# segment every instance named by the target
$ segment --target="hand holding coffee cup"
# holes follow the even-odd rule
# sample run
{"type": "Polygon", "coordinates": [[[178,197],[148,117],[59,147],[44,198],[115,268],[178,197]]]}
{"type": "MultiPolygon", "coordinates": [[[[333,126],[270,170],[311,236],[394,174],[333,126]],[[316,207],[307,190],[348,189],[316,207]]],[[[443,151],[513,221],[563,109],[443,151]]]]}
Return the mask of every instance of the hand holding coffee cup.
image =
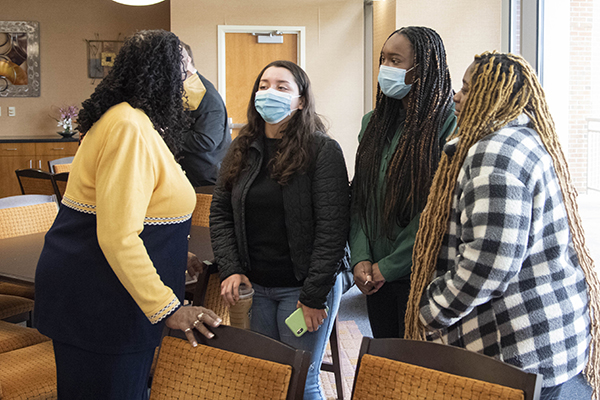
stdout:
{"type": "Polygon", "coordinates": [[[252,289],[252,285],[246,275],[240,274],[233,274],[226,278],[221,284],[221,294],[224,301],[230,308],[230,324],[233,326],[245,329],[249,329],[250,311],[254,290],[252,289]]]}
{"type": "Polygon", "coordinates": [[[234,305],[239,298],[239,294],[238,287],[243,284],[251,289],[252,285],[246,275],[240,274],[231,275],[221,282],[221,295],[226,304],[230,307],[234,305]]]}
{"type": "Polygon", "coordinates": [[[230,306],[230,325],[236,327],[243,329],[250,329],[250,321],[252,301],[253,301],[254,289],[242,283],[238,288],[238,295],[239,293],[238,301],[232,306],[230,306]]]}

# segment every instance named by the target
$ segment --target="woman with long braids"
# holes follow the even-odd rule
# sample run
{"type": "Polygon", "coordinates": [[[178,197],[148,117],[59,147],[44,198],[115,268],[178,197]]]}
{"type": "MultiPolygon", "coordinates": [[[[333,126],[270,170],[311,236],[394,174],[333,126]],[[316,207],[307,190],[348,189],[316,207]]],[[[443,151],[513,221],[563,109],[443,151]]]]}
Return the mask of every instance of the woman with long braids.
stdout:
{"type": "Polygon", "coordinates": [[[307,400],[325,399],[319,383],[320,367],[341,298],[342,283],[337,274],[345,267],[343,261],[349,228],[350,213],[348,176],[342,151],[338,143],[326,135],[326,129],[316,112],[313,94],[308,76],[299,66],[289,61],[274,61],[266,66],[256,78],[247,111],[248,122],[230,147],[222,165],[211,205],[210,222],[212,244],[221,279],[221,294],[227,304],[234,305],[239,299],[239,288],[241,284],[254,288],[250,322],[251,329],[297,348],[310,351],[312,355],[303,398],[307,400]],[[308,331],[298,338],[286,324],[285,320],[300,307],[308,331]]]}
{"type": "Polygon", "coordinates": [[[452,91],[444,46],[441,38],[434,30],[424,27],[404,27],[389,36],[381,51],[376,108],[363,117],[356,160],[356,168],[352,189],[352,216],[350,242],[354,279],[360,290],[367,295],[367,309],[374,338],[403,337],[406,306],[409,293],[413,243],[418,228],[420,213],[424,207],[445,140],[455,127],[456,118],[453,112],[452,91]]]}
{"type": "Polygon", "coordinates": [[[110,73],[83,104],[78,121],[84,138],[73,162],[66,191],[57,218],[45,238],[45,244],[37,266],[35,284],[35,324],[39,331],[53,339],[57,373],[58,399],[146,399],[149,372],[164,326],[184,330],[191,344],[197,346],[192,329],[196,329],[208,337],[213,335],[204,324],[215,327],[221,322],[213,312],[201,307],[181,307],[184,290],[190,217],[195,205],[195,192],[174,158],[182,142],[182,133],[187,125],[182,99],[185,70],[179,38],[168,31],[139,31],[125,42],[110,73]]]}
{"type": "Polygon", "coordinates": [[[599,313],[600,284],[587,248],[577,207],[575,192],[541,86],[533,70],[522,57],[510,54],[485,53],[477,57],[465,73],[462,89],[455,97],[459,128],[448,143],[434,179],[426,208],[423,213],[414,251],[411,295],[406,320],[407,338],[437,340],[491,356],[543,376],[542,400],[557,399],[562,384],[582,371],[587,361],[587,374],[597,400],[600,393],[598,317],[599,313]]]}

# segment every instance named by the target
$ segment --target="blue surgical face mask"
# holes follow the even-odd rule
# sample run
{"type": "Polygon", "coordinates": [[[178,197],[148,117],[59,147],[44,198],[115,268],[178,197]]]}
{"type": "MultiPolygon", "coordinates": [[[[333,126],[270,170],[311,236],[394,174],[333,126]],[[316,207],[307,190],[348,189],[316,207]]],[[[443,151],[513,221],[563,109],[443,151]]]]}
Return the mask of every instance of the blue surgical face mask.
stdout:
{"type": "Polygon", "coordinates": [[[291,105],[292,99],[300,96],[294,96],[288,93],[284,93],[271,88],[257,91],[255,95],[255,107],[258,112],[265,121],[270,124],[276,124],[282,121],[296,109],[291,109],[291,105]]]}
{"type": "Polygon", "coordinates": [[[413,69],[414,66],[408,70],[381,65],[379,70],[378,81],[382,92],[388,97],[400,100],[408,94],[411,88],[412,84],[406,84],[405,81],[406,73],[413,69]]]}

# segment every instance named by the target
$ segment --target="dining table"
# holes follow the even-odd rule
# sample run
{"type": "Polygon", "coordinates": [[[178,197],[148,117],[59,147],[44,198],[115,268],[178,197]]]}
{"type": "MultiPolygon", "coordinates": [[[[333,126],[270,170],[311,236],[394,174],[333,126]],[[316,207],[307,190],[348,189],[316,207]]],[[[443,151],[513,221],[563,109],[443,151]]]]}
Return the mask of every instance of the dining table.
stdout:
{"type": "MultiPolygon", "coordinates": [[[[35,272],[37,265],[44,243],[45,232],[38,233],[9,238],[0,239],[0,281],[33,285],[35,280],[35,272]]],[[[189,251],[197,255],[200,261],[209,262],[213,259],[213,254],[211,245],[209,228],[198,226],[192,226],[190,230],[189,243],[188,241],[189,251]]],[[[188,277],[186,283],[190,283],[192,279],[188,277]]]]}

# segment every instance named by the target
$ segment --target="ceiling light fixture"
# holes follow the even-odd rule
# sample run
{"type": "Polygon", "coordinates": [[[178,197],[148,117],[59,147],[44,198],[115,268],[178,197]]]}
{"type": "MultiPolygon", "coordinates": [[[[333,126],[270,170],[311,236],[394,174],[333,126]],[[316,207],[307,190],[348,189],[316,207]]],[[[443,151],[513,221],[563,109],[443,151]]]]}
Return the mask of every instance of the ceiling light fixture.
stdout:
{"type": "Polygon", "coordinates": [[[135,6],[146,6],[156,4],[161,2],[165,0],[113,0],[114,2],[126,5],[135,6]]]}

